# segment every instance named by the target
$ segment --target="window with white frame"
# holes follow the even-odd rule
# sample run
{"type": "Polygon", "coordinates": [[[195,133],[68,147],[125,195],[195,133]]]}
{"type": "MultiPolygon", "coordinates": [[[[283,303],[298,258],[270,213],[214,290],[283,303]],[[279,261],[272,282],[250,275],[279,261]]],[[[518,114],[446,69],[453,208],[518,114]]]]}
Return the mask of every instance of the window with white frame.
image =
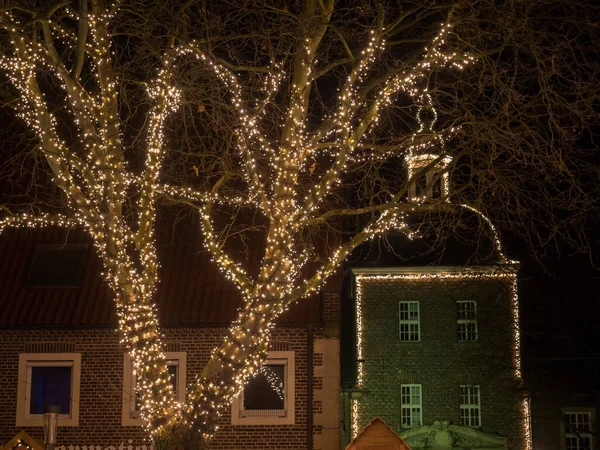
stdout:
{"type": "Polygon", "coordinates": [[[475,301],[457,301],[457,335],[458,341],[475,341],[478,339],[477,318],[477,306],[475,301]]]}
{"type": "MultiPolygon", "coordinates": [[[[144,422],[140,415],[141,405],[141,393],[137,388],[137,379],[134,372],[133,362],[130,354],[124,354],[124,364],[123,381],[124,379],[122,410],[122,425],[133,426],[143,426],[144,422]]],[[[186,357],[186,352],[166,352],[167,367],[177,402],[185,403],[186,357]]]]}
{"type": "Polygon", "coordinates": [[[420,341],[420,310],[418,301],[401,301],[399,304],[399,319],[400,341],[420,341]]]}
{"type": "Polygon", "coordinates": [[[460,422],[463,426],[472,427],[481,427],[480,389],[478,385],[462,385],[459,387],[460,407],[460,422]]]}
{"type": "Polygon", "coordinates": [[[593,450],[593,435],[591,434],[593,417],[592,411],[570,411],[564,413],[564,427],[565,450],[593,450]]]}
{"type": "Polygon", "coordinates": [[[295,363],[293,351],[270,351],[266,362],[256,374],[247,381],[241,393],[232,403],[232,425],[283,425],[295,423],[295,363]]]}
{"type": "Polygon", "coordinates": [[[420,384],[403,384],[401,387],[401,419],[403,428],[408,428],[417,427],[422,425],[422,396],[421,394],[422,390],[420,384]]]}
{"type": "Polygon", "coordinates": [[[43,414],[50,406],[59,407],[59,426],[78,426],[79,412],[79,395],[81,364],[81,353],[21,353],[19,358],[16,426],[43,426],[43,414]]]}

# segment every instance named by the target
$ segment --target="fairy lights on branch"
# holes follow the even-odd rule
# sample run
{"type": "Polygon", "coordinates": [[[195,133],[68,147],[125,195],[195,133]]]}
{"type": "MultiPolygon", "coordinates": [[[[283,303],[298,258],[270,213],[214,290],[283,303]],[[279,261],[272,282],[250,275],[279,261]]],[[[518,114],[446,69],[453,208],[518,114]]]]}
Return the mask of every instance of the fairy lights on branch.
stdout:
{"type": "MultiPolygon", "coordinates": [[[[88,31],[84,39],[52,20],[43,25],[41,38],[31,43],[30,32],[9,12],[0,13],[0,26],[10,35],[13,53],[0,57],[0,67],[20,94],[19,115],[39,139],[39,152],[45,156],[68,202],[71,219],[56,216],[10,218],[0,223],[0,230],[8,225],[36,226],[41,225],[82,226],[90,233],[104,266],[104,277],[115,296],[122,340],[129,348],[142,396],[142,413],[154,436],[182,423],[209,439],[216,431],[216,420],[249,377],[258,372],[266,359],[270,334],[277,318],[295,301],[318,289],[356,246],[395,228],[411,238],[415,235],[407,223],[407,215],[420,206],[377,209],[374,219],[345,243],[333,249],[327,261],[308,279],[301,270],[313,251],[305,245],[304,233],[326,215],[320,209],[353,160],[367,157],[362,141],[377,124],[381,113],[402,91],[421,103],[432,104],[425,83],[432,71],[443,68],[461,69],[474,61],[471,56],[447,51],[445,41],[451,27],[445,23],[423,56],[421,62],[406,72],[393,75],[368,97],[363,91],[385,49],[383,17],[379,21],[342,84],[335,107],[316,129],[309,123],[310,91],[316,80],[314,74],[318,49],[332,11],[328,9],[300,43],[288,78],[281,63],[272,61],[258,98],[246,99],[237,74],[192,42],[168,50],[156,77],[147,83],[150,106],[147,115],[144,166],[140,173],[132,173],[126,166],[120,128],[118,86],[111,49],[110,22],[120,2],[105,10],[101,2],[91,2],[92,8],[81,17],[69,7],[62,8],[73,20],[84,21],[88,31]],[[221,345],[215,349],[203,373],[189,389],[187,405],[177,404],[169,380],[154,302],[158,273],[155,239],[156,205],[159,196],[193,205],[198,209],[204,242],[219,269],[240,288],[244,300],[221,345]],[[223,177],[207,191],[162,183],[161,174],[165,157],[165,123],[182,100],[174,81],[181,59],[199,61],[225,88],[237,123],[235,149],[245,185],[231,194],[231,186],[222,189],[223,177]],[[216,205],[252,208],[260,213],[268,224],[266,245],[258,276],[252,280],[237,261],[227,254],[213,224],[216,205]],[[82,139],[70,144],[59,138],[57,121],[36,80],[41,70],[51,74],[63,91],[73,125],[82,139]],[[77,51],[87,73],[94,75],[93,82],[80,83],[78,70],[69,71],[55,48],[55,40],[68,48],[77,51]],[[301,174],[320,151],[330,157],[330,166],[314,175],[312,189],[303,190],[301,174]],[[265,119],[283,84],[287,89],[285,112],[276,128],[280,136],[271,137],[274,123],[265,119]],[[130,222],[124,218],[123,205],[130,200],[137,214],[130,222]]],[[[416,157],[410,171],[431,161],[429,148],[443,142],[445,132],[430,131],[430,140],[419,130],[403,151],[416,157]]],[[[401,204],[400,193],[388,199],[391,205],[401,204]]]]}
{"type": "MultiPolygon", "coordinates": [[[[77,20],[86,20],[89,27],[82,46],[88,67],[95,75],[96,85],[83,87],[76,76],[67,70],[54,45],[54,40],[59,39],[67,46],[78,45],[73,35],[52,21],[42,23],[39,39],[31,40],[31,32],[8,10],[0,13],[0,26],[10,36],[12,47],[0,59],[0,67],[20,95],[17,113],[39,138],[39,151],[46,159],[54,175],[55,184],[63,190],[68,206],[70,216],[18,216],[2,219],[0,231],[8,226],[36,227],[43,226],[80,226],[88,231],[104,265],[104,277],[114,294],[122,340],[129,348],[140,383],[142,395],[142,415],[151,425],[153,433],[160,432],[162,426],[177,419],[180,407],[175,403],[159,333],[155,308],[152,303],[156,282],[157,264],[153,240],[154,197],[140,184],[140,209],[146,209],[139,222],[149,225],[140,233],[125,222],[121,209],[128,183],[120,137],[116,78],[113,72],[108,27],[112,13],[104,11],[101,2],[92,2],[92,10],[83,18],[73,17],[77,20]],[[57,120],[36,79],[42,71],[52,74],[65,94],[74,128],[82,138],[77,143],[68,144],[59,137],[57,120]],[[136,248],[139,254],[139,264],[128,252],[128,248],[136,248]]],[[[161,152],[162,128],[164,118],[171,109],[164,106],[173,102],[174,91],[169,87],[155,99],[150,136],[148,173],[140,178],[155,183],[160,158],[154,155],[161,152]]],[[[159,90],[165,85],[159,77],[154,87],[159,90]]]]}
{"type": "MultiPolygon", "coordinates": [[[[445,271],[393,273],[361,273],[359,268],[355,274],[355,313],[356,331],[357,387],[361,388],[365,387],[364,346],[364,334],[367,327],[364,320],[363,313],[365,286],[371,284],[430,282],[450,280],[458,282],[462,280],[478,280],[484,282],[488,280],[501,280],[506,282],[510,298],[511,320],[513,342],[512,369],[515,380],[522,381],[520,328],[517,276],[515,262],[505,263],[501,265],[492,267],[473,267],[452,271],[445,271]]],[[[524,396],[523,403],[523,431],[527,450],[531,450],[531,428],[529,398],[524,396]]],[[[351,399],[352,418],[351,416],[352,438],[357,436],[361,425],[360,412],[360,399],[351,399]]]]}

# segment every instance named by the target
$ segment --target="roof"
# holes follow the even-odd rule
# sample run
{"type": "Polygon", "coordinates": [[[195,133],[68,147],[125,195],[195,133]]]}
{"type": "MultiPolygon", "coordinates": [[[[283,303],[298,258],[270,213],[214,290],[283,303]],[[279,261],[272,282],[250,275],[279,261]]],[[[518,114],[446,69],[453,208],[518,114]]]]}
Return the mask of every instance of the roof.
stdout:
{"type": "Polygon", "coordinates": [[[3,446],[0,447],[0,450],[12,450],[22,448],[24,449],[28,447],[32,450],[45,450],[45,445],[43,441],[37,438],[30,436],[26,431],[22,430],[3,446]]]}
{"type": "Polygon", "coordinates": [[[415,230],[414,237],[408,237],[402,231],[390,230],[382,237],[369,240],[353,250],[346,260],[346,267],[374,267],[378,268],[389,267],[447,266],[484,266],[511,263],[498,246],[496,231],[486,217],[465,206],[452,205],[448,211],[441,211],[436,215],[430,215],[426,212],[414,212],[404,220],[415,230]]]}
{"type": "MultiPolygon", "coordinates": [[[[111,293],[101,276],[102,265],[87,234],[80,230],[68,230],[56,228],[5,230],[0,237],[0,327],[15,326],[62,327],[116,327],[117,321],[111,293]],[[28,287],[27,280],[35,246],[41,244],[89,244],[80,287],[28,287]]],[[[196,228],[179,224],[164,230],[157,236],[157,252],[161,264],[156,298],[160,325],[167,327],[224,326],[233,320],[242,301],[241,293],[232,282],[228,281],[204,249],[200,235],[196,228]]],[[[317,323],[320,319],[320,296],[314,296],[292,305],[279,321],[280,324],[300,324],[317,323]]]]}
{"type": "Polygon", "coordinates": [[[357,442],[366,440],[375,447],[383,444],[387,444],[384,448],[395,448],[399,449],[410,450],[410,447],[405,442],[384,420],[377,416],[376,416],[367,424],[347,446],[345,450],[353,450],[356,448],[363,448],[363,446],[357,447],[357,442]]]}

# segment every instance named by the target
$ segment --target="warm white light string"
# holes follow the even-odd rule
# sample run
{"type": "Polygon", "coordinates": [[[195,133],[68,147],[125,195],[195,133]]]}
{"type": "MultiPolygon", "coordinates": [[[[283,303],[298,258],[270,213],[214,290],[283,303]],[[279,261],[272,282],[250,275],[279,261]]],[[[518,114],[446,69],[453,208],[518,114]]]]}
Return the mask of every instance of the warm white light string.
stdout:
{"type": "MultiPolygon", "coordinates": [[[[517,275],[514,261],[508,264],[504,264],[485,269],[468,269],[458,272],[443,272],[391,274],[355,274],[355,310],[356,332],[357,378],[356,384],[358,388],[363,388],[365,375],[363,362],[365,357],[363,346],[363,336],[365,329],[363,318],[364,288],[366,284],[396,283],[417,281],[454,280],[474,279],[478,280],[495,279],[506,279],[509,284],[511,303],[511,321],[513,341],[512,345],[513,353],[513,373],[516,380],[522,381],[521,352],[520,325],[517,275]]],[[[531,441],[531,423],[529,398],[524,396],[522,409],[523,415],[523,431],[525,439],[525,449],[530,450],[532,446],[531,441]]],[[[351,409],[352,413],[351,422],[352,438],[356,437],[360,429],[360,400],[354,397],[351,401],[351,409]]]]}
{"type": "MultiPolygon", "coordinates": [[[[408,71],[391,77],[376,94],[372,103],[360,98],[359,92],[385,48],[382,29],[375,30],[340,92],[335,112],[328,119],[335,125],[325,134],[309,131],[303,97],[307,83],[311,83],[316,59],[313,40],[307,39],[302,50],[305,85],[291,85],[292,99],[287,110],[284,142],[271,142],[261,130],[261,121],[284,76],[283,67],[275,61],[262,89],[264,97],[249,107],[236,75],[200,49],[195,41],[168,51],[156,79],[147,84],[152,105],[148,115],[145,167],[140,175],[128,171],[123,160],[118,117],[118,93],[110,46],[109,22],[117,10],[118,2],[107,12],[90,12],[87,17],[91,41],[86,46],[88,68],[96,73],[97,91],[91,95],[64,67],[51,46],[53,36],[71,48],[78,41],[75,35],[52,21],[44,30],[44,39],[32,44],[21,37],[20,23],[6,10],[0,24],[12,37],[13,55],[0,57],[0,66],[21,95],[19,109],[21,117],[40,139],[40,151],[45,155],[56,178],[56,183],[64,192],[74,218],[66,219],[51,216],[9,218],[0,226],[81,225],[89,232],[104,264],[104,277],[115,294],[122,340],[129,346],[142,396],[142,414],[156,436],[167,426],[175,426],[180,419],[211,437],[216,428],[207,422],[218,416],[266,358],[273,322],[292,302],[317,290],[356,245],[392,229],[401,229],[411,236],[404,213],[388,209],[349,242],[334,250],[328,262],[308,280],[301,277],[302,262],[310,259],[297,240],[343,173],[370,129],[377,124],[380,111],[391,103],[400,91],[417,98],[428,93],[420,86],[434,68],[452,67],[460,69],[474,61],[472,56],[443,51],[450,24],[444,24],[420,63],[408,71]],[[156,288],[158,266],[154,238],[157,195],[183,198],[200,207],[204,240],[215,262],[243,293],[245,301],[221,346],[213,352],[208,371],[215,370],[222,378],[199,378],[189,391],[188,402],[184,408],[176,402],[168,376],[153,299],[156,288]],[[180,92],[173,86],[172,75],[179,59],[192,57],[208,66],[227,88],[239,123],[237,144],[248,189],[247,195],[231,197],[158,183],[164,156],[164,122],[180,103],[180,92]],[[215,235],[210,214],[213,203],[256,206],[271,222],[260,274],[254,282],[223,250],[215,235]],[[54,73],[67,95],[74,123],[79,127],[84,156],[81,160],[58,135],[56,118],[49,110],[35,78],[40,68],[54,73]],[[323,143],[335,161],[303,199],[296,196],[299,174],[323,143]],[[138,187],[138,217],[134,228],[119,214],[130,187],[138,187]],[[257,156],[268,156],[272,177],[267,177],[256,164],[257,156]],[[127,252],[134,247],[139,255],[139,263],[127,252]]],[[[77,13],[69,8],[72,18],[79,21],[77,13]]]]}

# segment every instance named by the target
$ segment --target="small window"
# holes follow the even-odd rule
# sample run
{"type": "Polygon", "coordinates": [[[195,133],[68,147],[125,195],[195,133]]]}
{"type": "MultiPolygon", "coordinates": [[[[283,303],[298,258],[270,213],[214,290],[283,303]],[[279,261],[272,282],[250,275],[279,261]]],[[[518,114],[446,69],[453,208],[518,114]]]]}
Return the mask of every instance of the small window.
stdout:
{"type": "Polygon", "coordinates": [[[421,201],[429,199],[438,199],[443,197],[447,194],[446,189],[447,174],[443,173],[439,170],[434,169],[424,170],[422,167],[416,168],[418,171],[414,176],[414,182],[409,187],[409,193],[411,201],[421,201]]]}
{"type": "Polygon", "coordinates": [[[400,340],[403,341],[420,341],[420,315],[419,302],[399,302],[399,318],[400,340]]]}
{"type": "Polygon", "coordinates": [[[472,427],[481,427],[480,389],[478,385],[462,385],[459,387],[460,403],[460,421],[463,426],[472,427]]]}
{"type": "Polygon", "coordinates": [[[475,341],[478,339],[477,318],[477,309],[475,301],[457,301],[457,337],[458,341],[475,341]]]}
{"type": "Polygon", "coordinates": [[[28,279],[28,285],[32,287],[75,287],[80,286],[87,252],[87,245],[83,244],[67,244],[62,246],[54,245],[36,245],[34,252],[28,279]]]}
{"type": "Polygon", "coordinates": [[[444,190],[443,187],[443,177],[437,172],[430,172],[431,182],[430,181],[431,188],[431,198],[435,199],[442,198],[444,190]]]}
{"type": "Polygon", "coordinates": [[[410,428],[417,427],[422,425],[422,406],[421,385],[417,384],[412,384],[408,385],[401,385],[401,412],[402,428],[410,428]]]}
{"type": "Polygon", "coordinates": [[[416,197],[419,198],[424,198],[428,197],[428,186],[427,177],[428,173],[422,172],[418,175],[415,185],[416,193],[416,197]]]}
{"type": "Polygon", "coordinates": [[[78,426],[79,392],[81,355],[77,353],[60,354],[56,353],[39,353],[37,354],[19,354],[19,378],[16,426],[41,426],[43,422],[43,414],[51,405],[59,408],[59,426],[78,426]]]}
{"type": "Polygon", "coordinates": [[[288,351],[274,351],[269,353],[267,361],[255,375],[248,380],[241,393],[232,403],[232,425],[285,424],[294,424],[294,385],[295,381],[294,370],[294,352],[288,351]]]}
{"type": "Polygon", "coordinates": [[[278,415],[284,414],[285,410],[285,375],[286,367],[284,363],[269,363],[262,366],[259,373],[250,380],[246,385],[243,392],[243,408],[244,414],[248,416],[269,414],[278,415]]]}
{"type": "MultiPolygon", "coordinates": [[[[132,425],[143,426],[144,422],[140,415],[141,407],[141,394],[137,388],[137,380],[133,368],[133,362],[129,354],[125,354],[124,359],[124,384],[122,414],[122,425],[132,425]]],[[[177,401],[181,403],[185,402],[186,356],[186,352],[166,352],[165,356],[167,360],[167,368],[177,401]]]]}
{"type": "Polygon", "coordinates": [[[592,412],[583,412],[575,411],[573,412],[568,412],[564,414],[566,450],[593,450],[592,433],[592,412]]]}

